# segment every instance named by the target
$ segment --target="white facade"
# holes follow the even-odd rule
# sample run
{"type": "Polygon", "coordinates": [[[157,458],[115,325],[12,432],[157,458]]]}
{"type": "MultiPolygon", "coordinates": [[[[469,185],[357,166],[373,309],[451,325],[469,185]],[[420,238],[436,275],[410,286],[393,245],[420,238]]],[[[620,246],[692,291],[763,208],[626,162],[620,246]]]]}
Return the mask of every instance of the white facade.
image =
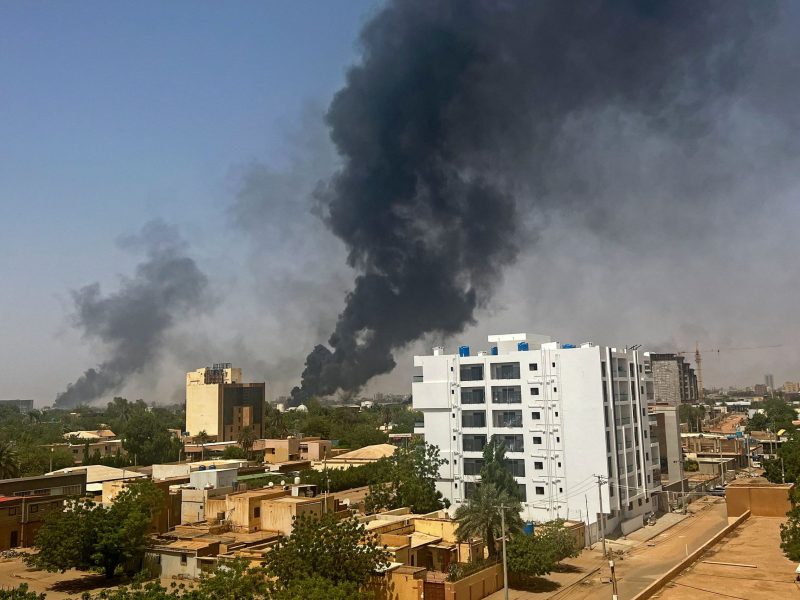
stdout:
{"type": "Polygon", "coordinates": [[[542,522],[559,517],[596,523],[600,509],[597,474],[609,483],[600,487],[608,533],[620,525],[627,531],[642,521],[642,516],[656,508],[654,493],[661,491],[656,440],[651,440],[647,405],[653,389],[643,352],[583,344],[579,347],[561,344],[541,335],[514,334],[489,336],[491,351],[472,354],[463,346],[457,354],[445,354],[443,348],[435,348],[433,355],[414,357],[413,408],[423,412],[425,441],[437,446],[446,462],[441,468],[437,488],[454,506],[464,503],[479,480],[483,446],[494,434],[505,439],[510,467],[521,490],[524,520],[542,522]]]}

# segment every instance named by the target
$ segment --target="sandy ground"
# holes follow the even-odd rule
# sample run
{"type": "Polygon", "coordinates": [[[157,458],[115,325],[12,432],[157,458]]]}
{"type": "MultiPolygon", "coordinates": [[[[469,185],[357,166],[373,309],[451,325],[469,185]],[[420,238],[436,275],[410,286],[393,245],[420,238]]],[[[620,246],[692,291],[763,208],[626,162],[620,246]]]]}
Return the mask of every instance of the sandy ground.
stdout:
{"type": "Polygon", "coordinates": [[[61,600],[71,598],[80,598],[84,592],[96,593],[108,588],[109,583],[102,575],[86,573],[74,570],[70,570],[64,573],[50,573],[28,568],[20,558],[5,560],[0,560],[0,589],[6,589],[18,587],[21,583],[27,583],[30,591],[47,594],[47,600],[61,600]]]}
{"type": "Polygon", "coordinates": [[[779,526],[783,518],[751,517],[731,534],[709,551],[696,563],[671,582],[656,598],[663,600],[723,600],[727,598],[744,600],[800,598],[800,586],[795,581],[794,571],[797,565],[787,559],[780,550],[779,526]],[[729,565],[722,565],[713,563],[734,563],[729,565]]]}

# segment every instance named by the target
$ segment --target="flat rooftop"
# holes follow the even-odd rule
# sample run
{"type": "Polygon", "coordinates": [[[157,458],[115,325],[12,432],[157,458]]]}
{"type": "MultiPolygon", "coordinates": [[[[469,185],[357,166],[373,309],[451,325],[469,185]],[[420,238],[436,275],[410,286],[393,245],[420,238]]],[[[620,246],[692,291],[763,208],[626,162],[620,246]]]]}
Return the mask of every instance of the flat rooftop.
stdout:
{"type": "Polygon", "coordinates": [[[664,600],[701,600],[724,597],[750,599],[764,598],[785,599],[799,597],[798,588],[794,581],[796,564],[785,557],[780,549],[780,525],[785,518],[750,517],[741,526],[702,556],[699,561],[668,583],[664,590],[652,597],[664,600]]]}

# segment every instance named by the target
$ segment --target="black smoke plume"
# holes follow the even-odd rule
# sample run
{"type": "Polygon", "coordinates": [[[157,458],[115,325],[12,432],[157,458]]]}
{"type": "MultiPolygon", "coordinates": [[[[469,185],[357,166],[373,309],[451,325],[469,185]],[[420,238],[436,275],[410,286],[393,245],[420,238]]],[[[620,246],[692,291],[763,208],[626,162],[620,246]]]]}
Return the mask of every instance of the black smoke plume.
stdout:
{"type": "Polygon", "coordinates": [[[347,245],[349,264],[359,272],[327,347],[319,344],[308,356],[300,387],[293,390],[293,401],[360,386],[395,366],[393,351],[429,333],[453,335],[474,322],[475,310],[489,299],[505,268],[514,262],[520,248],[534,236],[535,227],[551,210],[586,213],[596,208],[591,182],[568,178],[575,138],[565,139],[560,133],[571,123],[611,111],[633,116],[655,134],[685,143],[688,152],[708,131],[717,111],[734,98],[747,73],[752,48],[774,16],[770,2],[629,0],[544,1],[480,0],[394,0],[370,21],[361,32],[362,62],[349,70],[345,87],[335,95],[326,117],[343,166],[318,192],[319,205],[329,229],[347,245]],[[561,172],[560,189],[550,187],[554,170],[561,172]]]}
{"type": "Polygon", "coordinates": [[[135,276],[124,279],[119,290],[111,295],[103,296],[98,283],[86,286],[72,293],[76,309],[75,325],[83,331],[84,337],[100,341],[108,348],[109,358],[96,367],[89,369],[56,398],[55,405],[59,407],[70,407],[91,402],[121,388],[131,375],[142,372],[158,356],[163,344],[165,334],[177,318],[208,305],[209,300],[207,294],[208,280],[192,259],[186,256],[184,244],[175,229],[160,221],[153,221],[146,224],[139,235],[122,239],[121,245],[135,249],[145,248],[146,260],[137,266],[135,276]]]}

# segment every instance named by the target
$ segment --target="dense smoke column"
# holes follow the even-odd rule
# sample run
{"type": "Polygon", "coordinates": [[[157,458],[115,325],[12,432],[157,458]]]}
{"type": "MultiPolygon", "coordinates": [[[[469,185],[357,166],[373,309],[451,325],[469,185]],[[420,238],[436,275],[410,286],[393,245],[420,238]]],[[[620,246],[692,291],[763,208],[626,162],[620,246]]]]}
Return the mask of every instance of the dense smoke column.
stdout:
{"type": "Polygon", "coordinates": [[[746,72],[752,35],[770,18],[771,5],[733,1],[673,2],[634,0],[568,2],[395,0],[371,20],[361,33],[362,61],[348,72],[346,86],[334,97],[326,119],[344,167],[320,190],[318,199],[328,227],[348,246],[348,263],[359,272],[327,347],[319,345],[308,356],[300,387],[293,390],[293,401],[358,387],[395,366],[392,351],[429,333],[454,334],[473,322],[475,309],[489,298],[505,267],[514,261],[525,236],[522,221],[548,209],[585,211],[594,201],[591,186],[577,185],[570,189],[549,189],[549,170],[569,171],[570,148],[558,135],[569,120],[612,109],[644,121],[653,131],[691,143],[703,136],[720,103],[734,96],[746,72]]]}
{"type": "Polygon", "coordinates": [[[176,319],[194,310],[202,309],[210,303],[207,294],[208,280],[192,259],[186,256],[184,246],[175,229],[159,221],[154,221],[145,225],[140,234],[123,240],[123,245],[146,250],[146,260],[137,266],[134,277],[124,280],[116,293],[103,296],[98,283],[86,286],[72,293],[76,309],[75,325],[82,330],[85,337],[101,341],[108,347],[109,357],[97,367],[89,369],[56,398],[55,406],[70,407],[91,402],[122,387],[130,376],[144,370],[158,355],[164,341],[164,336],[176,319]]]}

